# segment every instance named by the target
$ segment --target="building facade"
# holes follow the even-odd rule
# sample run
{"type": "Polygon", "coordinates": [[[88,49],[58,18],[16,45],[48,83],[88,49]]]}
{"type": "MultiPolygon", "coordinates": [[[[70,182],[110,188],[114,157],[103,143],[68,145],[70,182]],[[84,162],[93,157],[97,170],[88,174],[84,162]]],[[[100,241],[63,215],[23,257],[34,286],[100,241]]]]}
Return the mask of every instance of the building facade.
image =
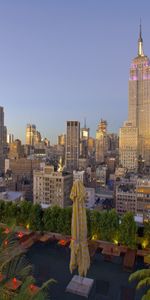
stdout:
{"type": "Polygon", "coordinates": [[[106,121],[101,119],[100,124],[99,122],[98,128],[96,132],[96,162],[99,163],[103,163],[105,158],[105,156],[107,152],[108,147],[107,134],[107,123],[106,121]]]}
{"type": "Polygon", "coordinates": [[[138,52],[137,56],[133,59],[130,70],[129,87],[129,99],[128,116],[128,120],[132,122],[133,127],[137,127],[138,131],[138,156],[141,156],[144,161],[146,165],[150,165],[150,61],[148,57],[144,53],[143,46],[143,42],[141,30],[141,25],[140,28],[140,32],[138,42],[138,52]]]}
{"type": "Polygon", "coordinates": [[[137,171],[138,165],[138,158],[137,160],[138,154],[138,131],[137,127],[133,127],[133,124],[130,122],[124,122],[124,125],[121,129],[120,127],[119,140],[119,159],[120,165],[130,171],[137,171]]]}
{"type": "Polygon", "coordinates": [[[67,125],[66,144],[66,151],[65,160],[66,168],[71,171],[79,169],[78,168],[80,151],[80,122],[76,121],[67,121],[67,125]]]}
{"type": "Polygon", "coordinates": [[[147,178],[139,178],[135,176],[135,178],[134,178],[123,183],[123,182],[116,186],[116,209],[119,214],[125,214],[123,213],[130,211],[134,213],[132,214],[142,217],[143,221],[149,221],[150,219],[150,180],[147,178]]]}
{"type": "Polygon", "coordinates": [[[63,208],[64,207],[71,205],[70,196],[70,194],[73,182],[73,178],[72,174],[54,171],[54,167],[52,166],[47,166],[40,171],[34,171],[33,182],[33,197],[34,203],[38,203],[42,205],[43,207],[46,206],[51,206],[56,205],[63,208]]]}

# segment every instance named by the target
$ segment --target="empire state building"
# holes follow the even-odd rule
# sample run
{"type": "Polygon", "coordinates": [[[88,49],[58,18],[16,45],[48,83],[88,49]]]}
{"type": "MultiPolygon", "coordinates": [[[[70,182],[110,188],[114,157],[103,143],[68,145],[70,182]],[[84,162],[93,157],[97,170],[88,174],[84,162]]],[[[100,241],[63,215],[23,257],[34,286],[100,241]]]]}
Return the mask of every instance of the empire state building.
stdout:
{"type": "Polygon", "coordinates": [[[148,57],[144,53],[143,46],[143,42],[141,28],[140,24],[140,29],[138,43],[138,52],[137,56],[133,59],[130,70],[129,87],[129,98],[128,117],[128,121],[132,122],[133,126],[137,128],[138,140],[138,156],[140,155],[145,162],[146,165],[150,165],[150,61],[148,57]]]}

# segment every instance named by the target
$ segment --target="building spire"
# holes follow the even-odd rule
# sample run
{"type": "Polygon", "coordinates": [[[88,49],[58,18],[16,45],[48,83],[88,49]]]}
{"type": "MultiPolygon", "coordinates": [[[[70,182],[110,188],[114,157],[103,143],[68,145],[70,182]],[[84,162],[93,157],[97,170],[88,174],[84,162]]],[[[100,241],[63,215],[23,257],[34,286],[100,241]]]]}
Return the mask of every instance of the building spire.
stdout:
{"type": "Polygon", "coordinates": [[[86,128],[86,118],[84,118],[84,128],[86,128]]]}
{"type": "Polygon", "coordinates": [[[141,18],[140,21],[140,28],[139,32],[138,47],[138,56],[144,56],[143,46],[142,31],[141,18]]]}

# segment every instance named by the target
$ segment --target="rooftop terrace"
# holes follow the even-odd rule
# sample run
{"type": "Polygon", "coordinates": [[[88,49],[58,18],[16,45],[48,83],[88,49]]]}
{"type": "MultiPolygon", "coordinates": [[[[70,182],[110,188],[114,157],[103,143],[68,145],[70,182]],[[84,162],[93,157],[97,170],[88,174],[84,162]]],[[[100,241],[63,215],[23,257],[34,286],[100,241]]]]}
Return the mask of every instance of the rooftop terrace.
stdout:
{"type": "MultiPolygon", "coordinates": [[[[69,270],[70,250],[68,246],[64,247],[58,244],[58,242],[49,242],[45,243],[41,242],[38,242],[31,247],[27,253],[27,257],[34,267],[34,274],[38,285],[40,285],[45,281],[51,278],[55,279],[57,282],[50,287],[49,294],[51,300],[82,300],[86,298],[65,292],[65,290],[72,277],[69,270]]],[[[113,258],[112,262],[106,261],[105,262],[104,257],[99,250],[93,258],[90,269],[87,275],[87,277],[94,279],[94,286],[92,290],[88,299],[93,300],[130,300],[128,294],[126,298],[123,296],[125,288],[129,292],[133,300],[141,300],[141,292],[136,293],[134,284],[130,285],[128,282],[129,272],[123,271],[123,256],[113,258]]],[[[142,258],[137,257],[135,266],[134,270],[138,269],[143,268],[143,263],[142,258]]]]}

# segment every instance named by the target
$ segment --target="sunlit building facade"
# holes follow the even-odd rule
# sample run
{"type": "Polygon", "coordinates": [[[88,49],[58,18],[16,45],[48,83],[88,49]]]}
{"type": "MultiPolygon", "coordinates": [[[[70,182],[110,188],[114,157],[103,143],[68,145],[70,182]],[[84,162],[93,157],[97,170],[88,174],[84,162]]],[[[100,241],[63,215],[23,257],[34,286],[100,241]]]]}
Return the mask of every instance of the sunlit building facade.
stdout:
{"type": "Polygon", "coordinates": [[[99,163],[103,163],[104,161],[105,155],[108,149],[107,131],[107,122],[105,120],[101,119],[100,124],[99,122],[98,128],[96,132],[96,162],[99,163]]]}
{"type": "Polygon", "coordinates": [[[66,144],[66,153],[65,162],[67,169],[71,171],[79,169],[78,168],[79,164],[80,146],[80,122],[76,121],[67,121],[67,125],[66,144]]]}
{"type": "Polygon", "coordinates": [[[148,57],[144,53],[143,46],[143,42],[141,30],[141,25],[140,28],[140,32],[138,42],[138,53],[137,57],[133,59],[130,70],[129,87],[129,103],[128,116],[128,120],[131,121],[134,127],[137,127],[138,131],[138,156],[140,155],[145,162],[146,165],[150,165],[150,61],[148,57]]]}
{"type": "Polygon", "coordinates": [[[130,171],[137,171],[138,163],[137,156],[138,136],[138,132],[137,127],[133,127],[133,124],[130,122],[124,122],[124,125],[121,129],[120,127],[119,138],[119,153],[120,165],[130,171]]]}
{"type": "Polygon", "coordinates": [[[52,166],[46,166],[46,167],[39,171],[35,170],[34,172],[33,179],[33,197],[34,203],[36,203],[40,204],[44,207],[48,206],[52,206],[56,205],[62,208],[72,204],[71,203],[70,198],[70,194],[73,182],[73,178],[72,174],[54,171],[54,167],[52,166]]]}

